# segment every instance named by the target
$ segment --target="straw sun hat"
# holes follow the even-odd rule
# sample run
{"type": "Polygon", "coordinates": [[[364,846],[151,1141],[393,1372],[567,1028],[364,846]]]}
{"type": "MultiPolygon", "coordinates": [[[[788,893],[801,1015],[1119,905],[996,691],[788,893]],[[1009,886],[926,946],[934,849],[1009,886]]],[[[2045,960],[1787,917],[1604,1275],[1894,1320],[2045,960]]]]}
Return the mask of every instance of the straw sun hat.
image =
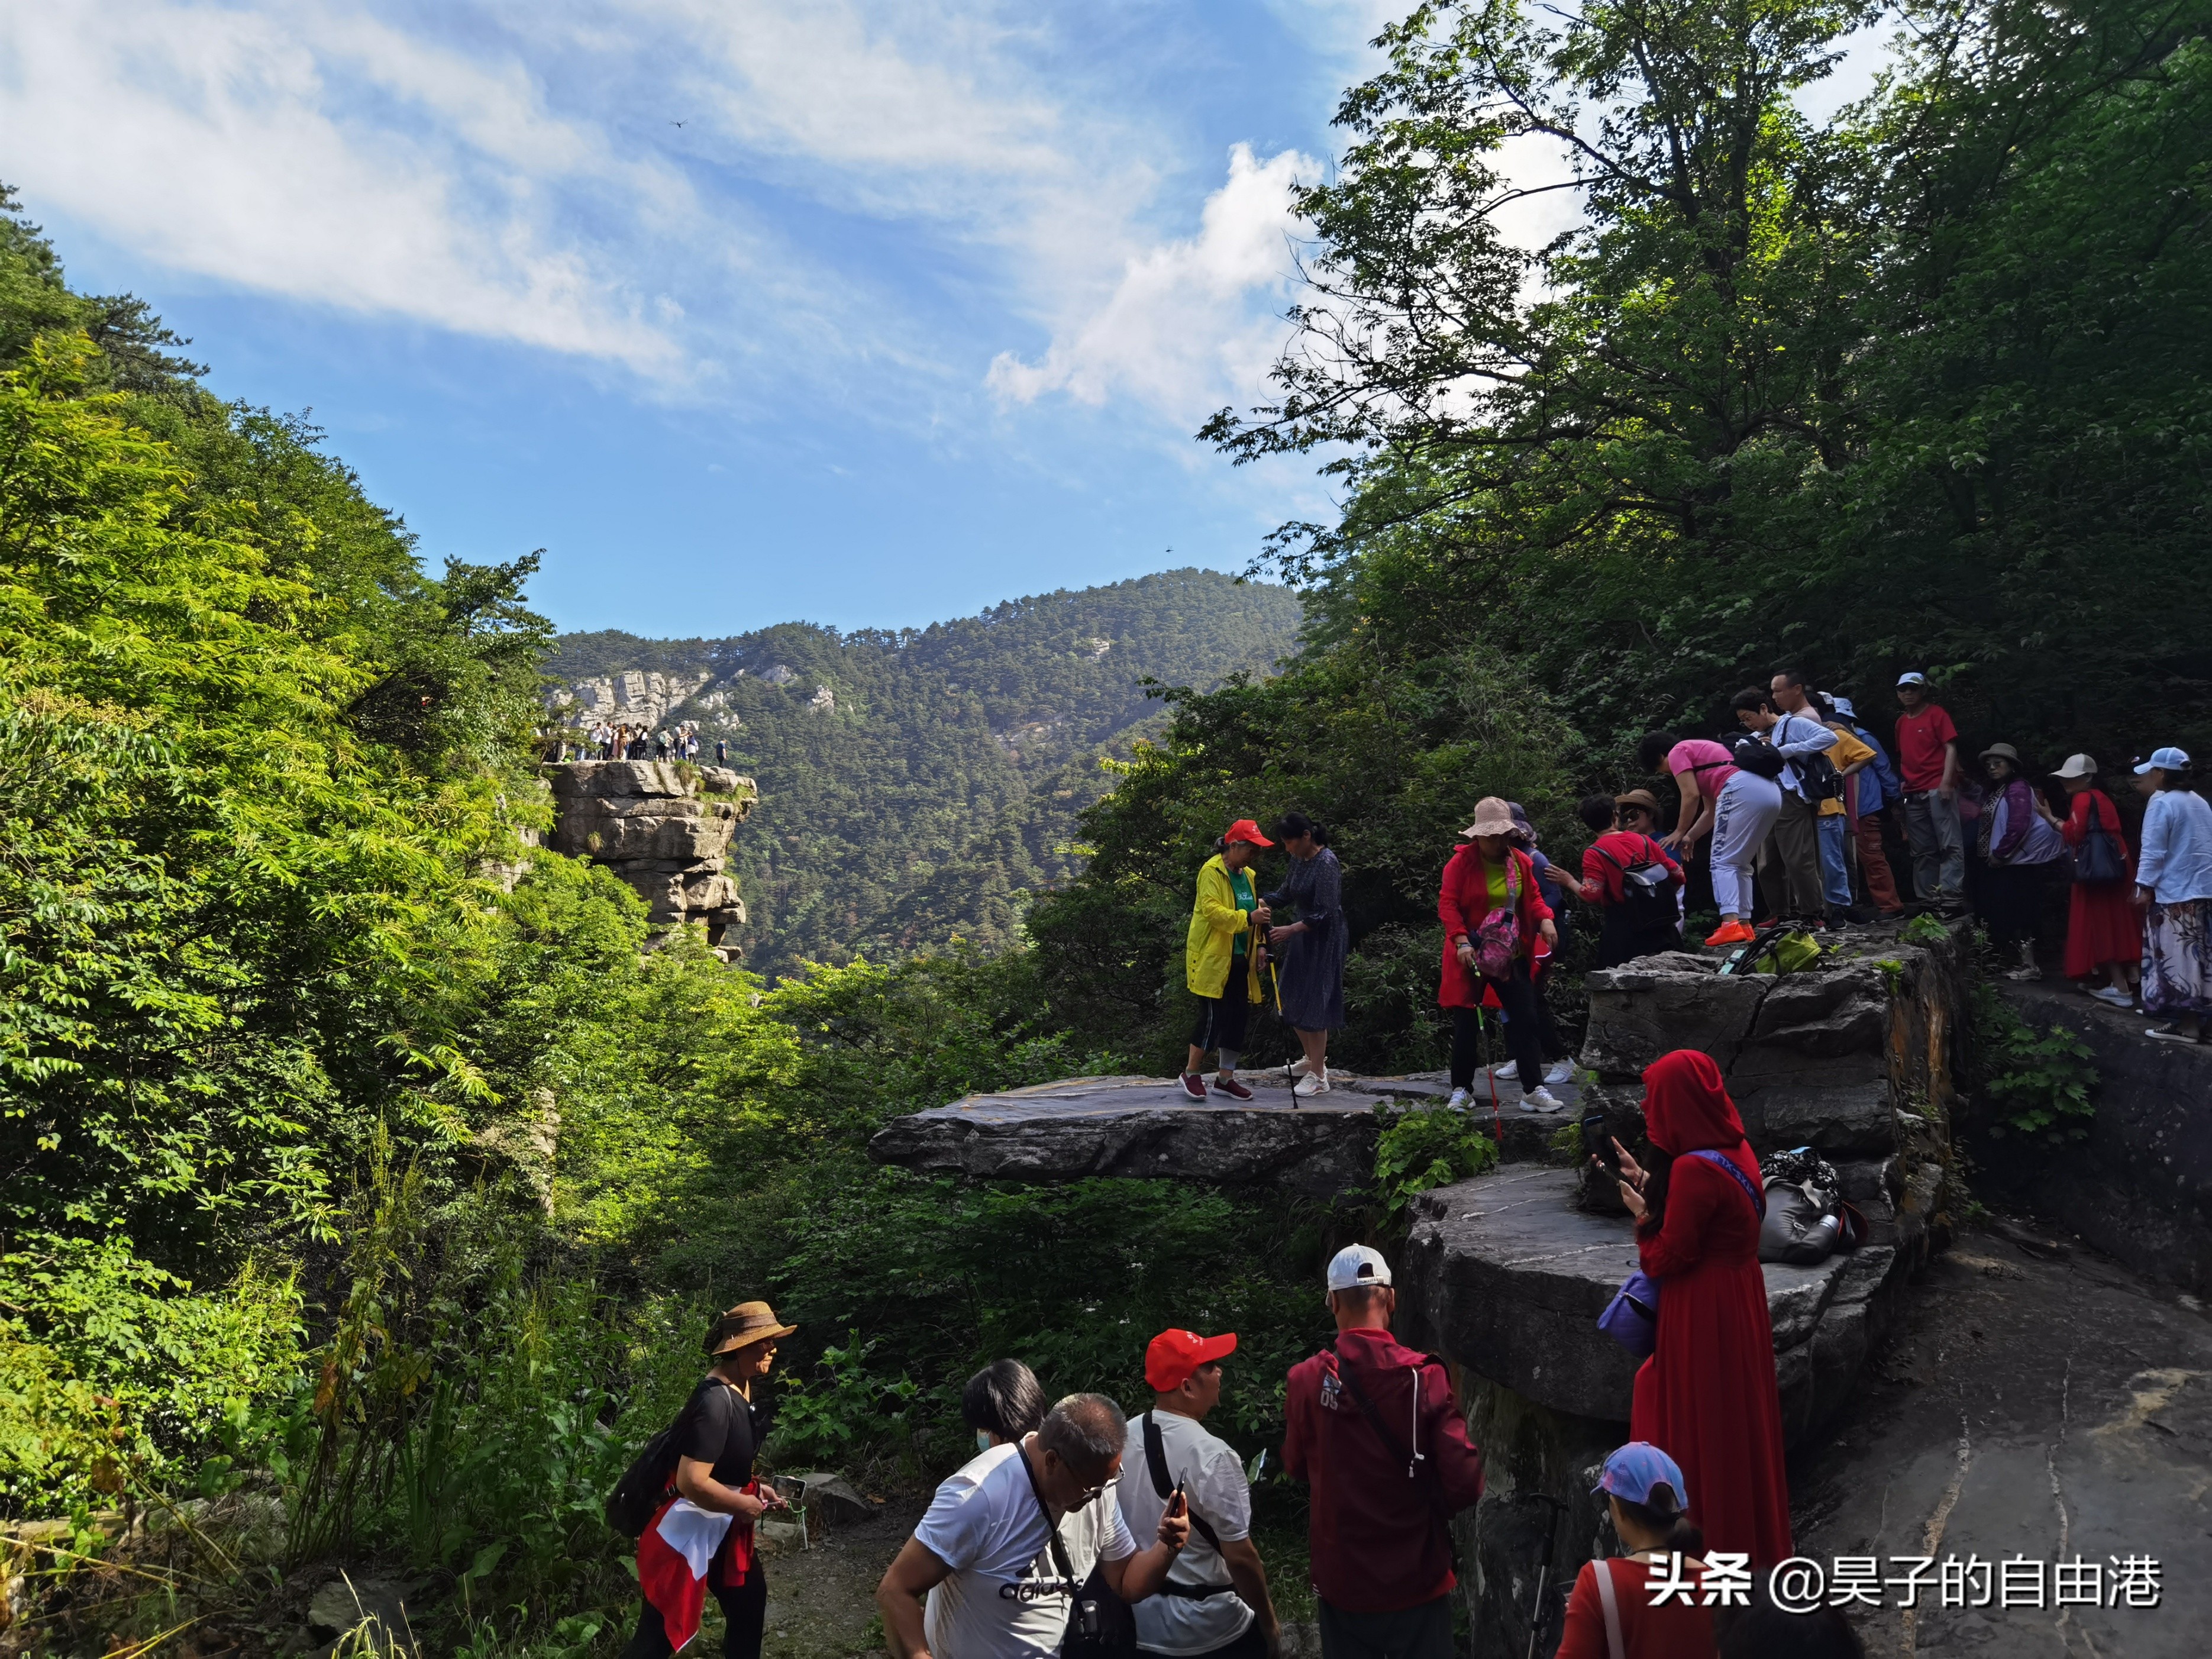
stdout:
{"type": "Polygon", "coordinates": [[[1473,823],[1461,832],[1464,838],[1495,836],[1511,836],[1517,829],[1508,804],[1502,798],[1485,797],[1478,802],[1473,823]]]}
{"type": "Polygon", "coordinates": [[[765,1340],[783,1338],[796,1333],[797,1326],[781,1324],[769,1304],[763,1300],[739,1304],[720,1316],[710,1328],[706,1343],[708,1358],[720,1358],[765,1340]]]}

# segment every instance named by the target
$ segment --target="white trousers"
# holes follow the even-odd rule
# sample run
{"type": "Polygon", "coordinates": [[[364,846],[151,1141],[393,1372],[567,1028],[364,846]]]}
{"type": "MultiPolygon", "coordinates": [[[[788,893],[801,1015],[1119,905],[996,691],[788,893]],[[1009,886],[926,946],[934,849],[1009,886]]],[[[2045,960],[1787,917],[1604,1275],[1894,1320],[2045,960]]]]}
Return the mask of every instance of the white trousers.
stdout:
{"type": "Polygon", "coordinates": [[[1756,912],[1753,871],[1755,860],[1781,810],[1782,793],[1777,782],[1740,769],[1726,781],[1716,803],[1710,857],[1711,880],[1717,908],[1722,915],[1747,921],[1756,912]]]}

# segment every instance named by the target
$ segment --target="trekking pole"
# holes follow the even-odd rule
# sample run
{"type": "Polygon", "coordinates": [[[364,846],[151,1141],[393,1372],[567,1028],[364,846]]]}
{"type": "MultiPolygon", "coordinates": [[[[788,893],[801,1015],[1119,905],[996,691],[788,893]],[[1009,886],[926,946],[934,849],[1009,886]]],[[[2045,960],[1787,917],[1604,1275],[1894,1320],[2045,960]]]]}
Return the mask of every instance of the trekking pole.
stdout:
{"type": "Polygon", "coordinates": [[[1566,1509],[1563,1503],[1544,1492],[1531,1492],[1525,1495],[1531,1499],[1548,1506],[1547,1526],[1531,1609],[1531,1628],[1526,1659],[1534,1659],[1547,1620],[1544,1595],[1550,1568],[1553,1564],[1559,1516],[1566,1509]]]}
{"type": "Polygon", "coordinates": [[[1478,1002],[1476,1006],[1480,1037],[1480,1049],[1493,1110],[1493,1136],[1501,1155],[1503,1147],[1502,1119],[1499,1109],[1494,1070],[1492,1065],[1487,1028],[1487,1012],[1478,1002]]]}

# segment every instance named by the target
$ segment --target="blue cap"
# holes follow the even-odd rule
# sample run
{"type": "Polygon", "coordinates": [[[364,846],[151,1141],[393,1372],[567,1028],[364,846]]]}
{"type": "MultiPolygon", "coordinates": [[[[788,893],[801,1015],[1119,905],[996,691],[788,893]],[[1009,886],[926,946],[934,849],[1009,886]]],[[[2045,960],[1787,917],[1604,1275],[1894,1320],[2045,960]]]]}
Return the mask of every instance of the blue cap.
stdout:
{"type": "Polygon", "coordinates": [[[1655,1444],[1633,1440],[1616,1449],[1606,1460],[1601,1479],[1592,1495],[1609,1494],[1636,1504],[1650,1504],[1652,1489],[1662,1483],[1672,1488],[1677,1509],[1687,1510],[1689,1501],[1682,1473],[1674,1460],[1655,1444]]]}
{"type": "Polygon", "coordinates": [[[2191,763],[2189,756],[2179,747],[2166,746],[2155,750],[2146,762],[2135,767],[2133,771],[2139,775],[2154,770],[2179,771],[2186,769],[2191,763]]]}

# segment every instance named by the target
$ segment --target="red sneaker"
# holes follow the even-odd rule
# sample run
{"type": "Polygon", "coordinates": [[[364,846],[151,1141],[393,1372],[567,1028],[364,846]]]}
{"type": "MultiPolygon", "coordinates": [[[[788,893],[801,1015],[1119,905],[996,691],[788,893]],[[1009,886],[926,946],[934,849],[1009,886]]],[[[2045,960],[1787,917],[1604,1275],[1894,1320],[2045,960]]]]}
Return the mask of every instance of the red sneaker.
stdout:
{"type": "Polygon", "coordinates": [[[1254,1098],[1253,1091],[1232,1077],[1225,1079],[1217,1077],[1212,1086],[1218,1093],[1240,1101],[1249,1101],[1254,1098]]]}
{"type": "Polygon", "coordinates": [[[1182,1074],[1180,1080],[1184,1095],[1191,1100],[1203,1102],[1208,1098],[1208,1091],[1202,1075],[1194,1073],[1182,1074]]]}

